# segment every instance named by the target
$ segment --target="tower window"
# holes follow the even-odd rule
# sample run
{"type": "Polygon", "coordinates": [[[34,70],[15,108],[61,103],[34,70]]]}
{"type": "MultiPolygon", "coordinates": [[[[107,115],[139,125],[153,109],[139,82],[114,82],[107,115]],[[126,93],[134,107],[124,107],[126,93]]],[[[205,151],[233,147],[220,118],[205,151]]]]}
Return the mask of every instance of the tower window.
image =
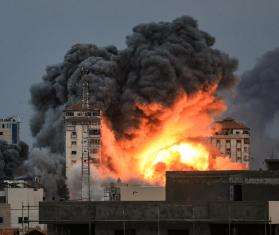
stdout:
{"type": "Polygon", "coordinates": [[[249,138],[245,138],[244,140],[244,144],[250,144],[250,139],[249,138]]]}
{"type": "Polygon", "coordinates": [[[226,154],[230,155],[231,154],[231,150],[230,149],[226,149],[226,154]]]}
{"type": "Polygon", "coordinates": [[[100,116],[100,111],[94,111],[93,113],[92,111],[92,116],[100,116]]]}
{"type": "Polygon", "coordinates": [[[72,139],[73,138],[76,138],[77,136],[77,134],[74,130],[71,134],[72,139]]]}
{"type": "Polygon", "coordinates": [[[242,201],[242,185],[233,185],[233,200],[236,201],[242,201]]]}
{"type": "Polygon", "coordinates": [[[90,139],[90,144],[98,144],[96,145],[100,144],[100,139],[90,139]]]}
{"type": "Polygon", "coordinates": [[[74,113],[72,112],[68,112],[67,111],[66,116],[74,116],[74,113]]]}
{"type": "Polygon", "coordinates": [[[94,148],[90,150],[90,153],[93,154],[97,154],[99,150],[95,148],[94,148]]]}
{"type": "Polygon", "coordinates": [[[90,129],[89,131],[89,135],[100,135],[100,130],[98,129],[90,129]]]}
{"type": "Polygon", "coordinates": [[[72,153],[71,151],[72,155],[76,155],[77,153],[77,151],[72,151],[72,153]]]}

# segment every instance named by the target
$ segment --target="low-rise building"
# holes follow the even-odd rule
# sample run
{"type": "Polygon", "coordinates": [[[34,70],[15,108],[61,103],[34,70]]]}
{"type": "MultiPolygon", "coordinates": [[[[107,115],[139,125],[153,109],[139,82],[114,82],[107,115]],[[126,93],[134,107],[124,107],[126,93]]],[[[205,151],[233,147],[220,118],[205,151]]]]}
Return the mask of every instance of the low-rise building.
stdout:
{"type": "Polygon", "coordinates": [[[270,161],[268,171],[220,171],[166,172],[166,201],[108,201],[82,202],[74,201],[52,202],[40,202],[40,222],[48,224],[48,235],[85,234],[100,234],[118,235],[122,234],[137,235],[141,234],[182,235],[242,235],[247,234],[262,235],[266,234],[279,235],[279,171],[270,161]]]}
{"type": "Polygon", "coordinates": [[[246,164],[248,169],[249,168],[251,156],[250,158],[250,129],[242,123],[238,122],[231,118],[227,118],[220,121],[216,122],[216,131],[214,135],[211,139],[212,145],[216,147],[220,151],[221,155],[229,157],[233,162],[237,162],[246,164]]]}
{"type": "Polygon", "coordinates": [[[39,202],[42,202],[44,198],[44,192],[42,188],[35,188],[27,187],[25,183],[21,180],[19,181],[11,181],[3,182],[2,187],[0,193],[0,200],[1,204],[0,211],[0,223],[1,221],[1,212],[2,214],[4,227],[12,229],[16,231],[22,232],[27,231],[33,228],[44,230],[45,226],[39,223],[39,202]]]}
{"type": "Polygon", "coordinates": [[[7,142],[9,144],[13,144],[17,145],[20,141],[19,131],[20,129],[20,122],[18,118],[14,117],[10,117],[6,118],[1,118],[0,121],[0,140],[7,142]]]}

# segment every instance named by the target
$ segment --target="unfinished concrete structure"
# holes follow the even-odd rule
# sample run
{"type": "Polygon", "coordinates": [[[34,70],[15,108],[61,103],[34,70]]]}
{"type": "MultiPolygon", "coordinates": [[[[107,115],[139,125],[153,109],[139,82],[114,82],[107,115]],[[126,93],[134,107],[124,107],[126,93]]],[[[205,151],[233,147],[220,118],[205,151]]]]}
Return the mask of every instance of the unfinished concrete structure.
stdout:
{"type": "Polygon", "coordinates": [[[40,207],[40,222],[48,224],[48,231],[49,235],[62,234],[94,234],[98,235],[143,234],[178,235],[182,234],[197,235],[245,235],[250,234],[257,235],[270,234],[275,235],[279,234],[279,170],[271,171],[235,171],[179,172],[167,172],[166,187],[166,201],[145,201],[137,202],[133,201],[103,202],[41,202],[40,207]]]}

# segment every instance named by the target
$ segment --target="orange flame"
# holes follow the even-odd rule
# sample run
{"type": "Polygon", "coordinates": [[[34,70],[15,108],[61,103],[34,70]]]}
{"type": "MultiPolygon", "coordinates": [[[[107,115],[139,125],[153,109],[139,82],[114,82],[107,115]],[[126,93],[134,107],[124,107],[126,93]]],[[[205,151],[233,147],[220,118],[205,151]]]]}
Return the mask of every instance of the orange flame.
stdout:
{"type": "Polygon", "coordinates": [[[137,106],[144,114],[138,129],[127,130],[135,136],[132,140],[117,140],[109,127],[109,123],[103,118],[102,129],[102,165],[99,170],[103,177],[121,178],[121,180],[127,181],[135,179],[154,184],[164,184],[165,180],[165,171],[176,170],[212,170],[245,169],[246,165],[232,162],[227,158],[221,157],[217,150],[210,146],[209,139],[213,133],[212,123],[214,123],[214,119],[226,109],[225,103],[214,95],[216,91],[216,86],[207,91],[201,91],[191,96],[181,93],[171,107],[165,107],[157,103],[147,104],[137,104],[137,106]]]}

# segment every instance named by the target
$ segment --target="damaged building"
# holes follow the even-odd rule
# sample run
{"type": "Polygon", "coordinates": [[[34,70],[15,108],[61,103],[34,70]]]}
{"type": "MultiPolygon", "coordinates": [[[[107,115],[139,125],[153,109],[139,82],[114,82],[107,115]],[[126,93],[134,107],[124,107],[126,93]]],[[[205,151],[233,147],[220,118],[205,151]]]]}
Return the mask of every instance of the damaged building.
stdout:
{"type": "Polygon", "coordinates": [[[279,171],[270,160],[268,163],[269,169],[265,171],[211,171],[191,172],[181,171],[167,172],[166,177],[166,201],[110,201],[88,202],[76,201],[54,202],[40,202],[40,222],[48,225],[48,234],[79,234],[114,235],[127,234],[132,235],[137,234],[186,235],[219,235],[231,234],[235,235],[258,234],[279,234],[279,171]]]}

